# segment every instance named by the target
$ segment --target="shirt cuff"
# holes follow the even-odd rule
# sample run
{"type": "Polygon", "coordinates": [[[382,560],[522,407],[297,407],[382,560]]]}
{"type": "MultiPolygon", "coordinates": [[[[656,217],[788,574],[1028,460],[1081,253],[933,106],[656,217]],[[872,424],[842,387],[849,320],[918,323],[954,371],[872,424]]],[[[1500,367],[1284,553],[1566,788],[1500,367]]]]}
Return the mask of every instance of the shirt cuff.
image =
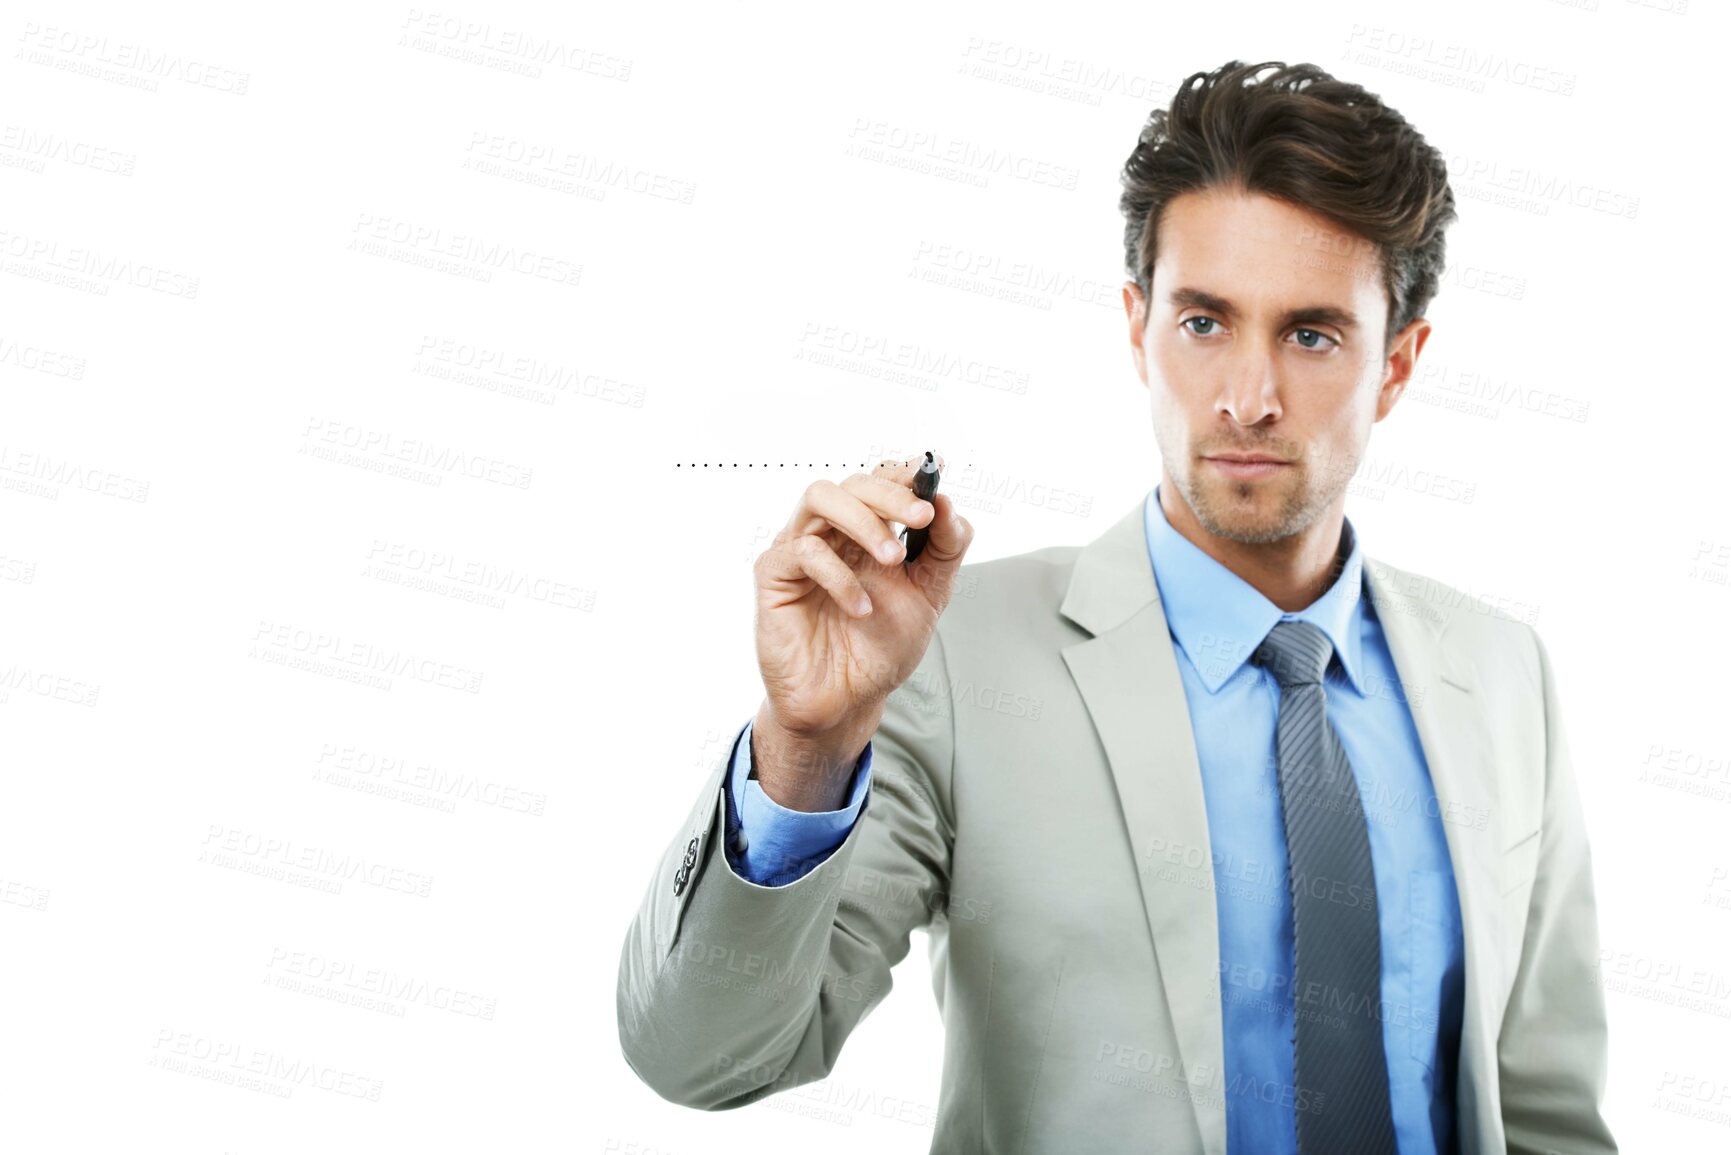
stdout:
{"type": "Polygon", "coordinates": [[[845,840],[858,817],[869,788],[872,748],[869,741],[855,766],[848,802],[840,809],[814,812],[789,809],[773,801],[750,776],[752,722],[748,722],[736,740],[726,790],[728,805],[726,855],[737,874],[759,885],[782,886],[797,880],[828,858],[845,840]]]}

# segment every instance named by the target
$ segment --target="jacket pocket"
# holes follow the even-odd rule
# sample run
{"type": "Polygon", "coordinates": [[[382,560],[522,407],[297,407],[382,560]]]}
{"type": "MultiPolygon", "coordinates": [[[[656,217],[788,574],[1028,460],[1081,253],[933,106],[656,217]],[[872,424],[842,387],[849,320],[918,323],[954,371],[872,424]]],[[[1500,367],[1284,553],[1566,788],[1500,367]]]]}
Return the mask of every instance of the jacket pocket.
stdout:
{"type": "Polygon", "coordinates": [[[1505,897],[1531,881],[1535,876],[1541,840],[1541,830],[1536,828],[1503,852],[1502,858],[1500,892],[1505,897]]]}

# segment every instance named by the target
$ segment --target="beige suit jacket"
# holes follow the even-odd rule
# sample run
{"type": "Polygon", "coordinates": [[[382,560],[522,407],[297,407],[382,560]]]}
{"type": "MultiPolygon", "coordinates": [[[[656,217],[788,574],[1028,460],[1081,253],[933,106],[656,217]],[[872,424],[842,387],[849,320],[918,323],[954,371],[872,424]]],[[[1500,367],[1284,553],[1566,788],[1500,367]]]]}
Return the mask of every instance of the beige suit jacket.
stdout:
{"type": "MultiPolygon", "coordinates": [[[[760,887],[735,874],[722,852],[724,751],[655,870],[621,952],[616,1009],[623,1052],[638,1076],[668,1101],[706,1109],[733,1108],[830,1074],[847,1036],[886,994],[915,928],[925,928],[946,1041],[932,1151],[1226,1153],[1219,940],[1203,788],[1179,667],[1150,563],[1140,502],[1095,541],[962,566],[955,594],[915,675],[890,697],[874,740],[872,779],[860,817],[834,855],[788,886],[760,887]]],[[[1464,922],[1465,988],[1456,1122],[1462,1153],[1616,1151],[1600,1109],[1608,1058],[1591,859],[1551,661],[1535,630],[1439,584],[1365,557],[1365,576],[1419,734],[1443,817],[1464,922]]]]}

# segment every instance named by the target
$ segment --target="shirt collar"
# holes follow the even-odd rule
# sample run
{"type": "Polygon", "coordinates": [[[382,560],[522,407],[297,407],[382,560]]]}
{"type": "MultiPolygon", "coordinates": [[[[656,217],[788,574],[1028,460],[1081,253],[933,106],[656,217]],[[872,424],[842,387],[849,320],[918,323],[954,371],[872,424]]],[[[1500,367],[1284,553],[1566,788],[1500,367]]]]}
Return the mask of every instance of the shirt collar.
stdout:
{"type": "Polygon", "coordinates": [[[1145,499],[1145,528],[1149,554],[1169,627],[1211,694],[1237,672],[1279,620],[1300,620],[1312,623],[1329,637],[1341,666],[1356,692],[1364,693],[1360,675],[1360,623],[1365,602],[1362,553],[1350,518],[1344,519],[1342,539],[1349,556],[1332,587],[1308,607],[1296,612],[1284,611],[1173,528],[1160,505],[1158,484],[1145,499]]]}

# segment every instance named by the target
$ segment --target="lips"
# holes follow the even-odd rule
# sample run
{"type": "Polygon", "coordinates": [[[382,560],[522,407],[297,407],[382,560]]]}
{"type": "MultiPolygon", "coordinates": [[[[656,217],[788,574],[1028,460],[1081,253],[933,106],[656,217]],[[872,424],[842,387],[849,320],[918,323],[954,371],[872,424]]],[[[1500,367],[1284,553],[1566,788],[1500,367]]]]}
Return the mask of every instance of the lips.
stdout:
{"type": "Polygon", "coordinates": [[[1260,458],[1248,460],[1240,460],[1223,457],[1210,457],[1205,459],[1219,472],[1229,477],[1242,480],[1264,478],[1275,474],[1281,469],[1290,467],[1290,463],[1271,458],[1260,458]]]}

